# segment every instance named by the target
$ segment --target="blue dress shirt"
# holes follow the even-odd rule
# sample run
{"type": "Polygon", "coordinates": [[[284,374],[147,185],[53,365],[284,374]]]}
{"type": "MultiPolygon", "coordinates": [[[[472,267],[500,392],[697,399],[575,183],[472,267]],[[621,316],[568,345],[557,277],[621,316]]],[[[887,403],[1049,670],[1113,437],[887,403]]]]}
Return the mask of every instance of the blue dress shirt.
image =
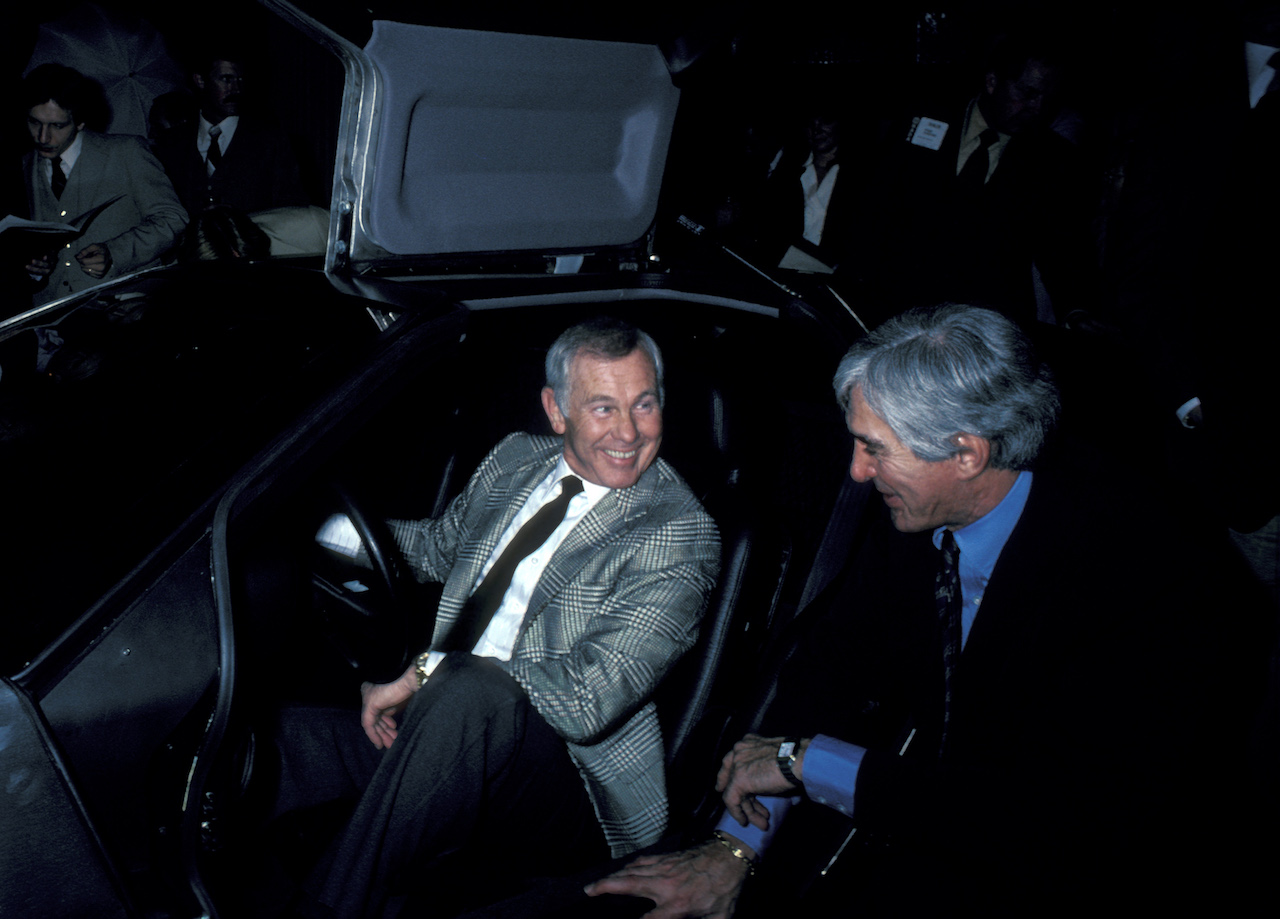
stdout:
{"type": "MultiPolygon", "coordinates": [[[[976,521],[953,531],[960,553],[962,649],[967,640],[998,557],[1018,521],[1027,501],[1033,476],[1021,471],[1010,490],[995,508],[976,521]]],[[[866,750],[859,745],[847,743],[825,735],[817,735],[807,748],[804,758],[804,787],[810,799],[852,817],[858,770],[866,750]]],[[[751,825],[742,827],[726,813],[721,819],[717,828],[736,837],[760,854],[766,850],[787,812],[800,798],[762,797],[758,799],[770,813],[769,829],[762,831],[751,825]]],[[[932,534],[935,546],[940,547],[944,528],[940,527],[932,534]]]]}

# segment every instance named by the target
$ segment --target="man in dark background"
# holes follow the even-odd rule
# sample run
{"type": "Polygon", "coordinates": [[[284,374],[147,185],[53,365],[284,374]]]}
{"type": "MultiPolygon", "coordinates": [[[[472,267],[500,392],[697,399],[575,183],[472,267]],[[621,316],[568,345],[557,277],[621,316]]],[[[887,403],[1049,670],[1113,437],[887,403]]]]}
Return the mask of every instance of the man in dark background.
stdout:
{"type": "Polygon", "coordinates": [[[875,166],[877,203],[866,215],[879,232],[865,235],[870,243],[851,268],[866,283],[870,296],[906,306],[950,300],[988,304],[1030,329],[1038,319],[1052,322],[1089,297],[1096,288],[1096,253],[1090,231],[1089,185],[1081,156],[1069,141],[1050,129],[1051,106],[1065,73],[1060,54],[1042,35],[1012,33],[998,41],[986,60],[978,93],[956,97],[956,85],[927,85],[922,98],[886,131],[887,144],[875,166]]]}
{"type": "Polygon", "coordinates": [[[197,122],[171,130],[157,142],[157,153],[188,211],[195,214],[211,205],[225,205],[244,212],[307,204],[296,157],[287,138],[261,103],[255,108],[254,78],[242,50],[216,48],[205,52],[194,67],[191,78],[198,91],[200,114],[197,122]]]}

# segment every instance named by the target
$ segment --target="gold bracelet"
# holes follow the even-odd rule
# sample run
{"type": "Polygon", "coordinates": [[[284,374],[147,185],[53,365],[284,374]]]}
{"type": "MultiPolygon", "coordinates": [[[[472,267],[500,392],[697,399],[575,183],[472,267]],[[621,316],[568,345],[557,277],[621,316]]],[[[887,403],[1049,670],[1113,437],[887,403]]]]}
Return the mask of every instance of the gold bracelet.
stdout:
{"type": "Polygon", "coordinates": [[[748,868],[748,876],[754,876],[755,872],[755,861],[742,846],[729,838],[726,834],[719,830],[713,831],[713,838],[727,849],[735,857],[744,861],[748,868]]]}

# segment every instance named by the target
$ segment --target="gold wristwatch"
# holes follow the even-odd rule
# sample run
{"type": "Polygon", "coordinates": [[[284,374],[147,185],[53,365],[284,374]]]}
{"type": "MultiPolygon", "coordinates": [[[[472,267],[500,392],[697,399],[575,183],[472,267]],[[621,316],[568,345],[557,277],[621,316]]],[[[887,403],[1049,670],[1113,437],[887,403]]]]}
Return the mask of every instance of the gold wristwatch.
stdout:
{"type": "Polygon", "coordinates": [[[421,689],[429,677],[428,662],[430,651],[425,651],[414,659],[414,670],[417,682],[417,689],[421,689]]]}

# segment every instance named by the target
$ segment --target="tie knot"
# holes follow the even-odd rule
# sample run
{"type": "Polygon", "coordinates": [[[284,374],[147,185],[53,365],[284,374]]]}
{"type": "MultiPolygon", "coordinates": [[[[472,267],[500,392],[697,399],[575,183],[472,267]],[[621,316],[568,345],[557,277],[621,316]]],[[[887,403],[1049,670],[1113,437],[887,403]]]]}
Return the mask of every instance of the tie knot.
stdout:
{"type": "Polygon", "coordinates": [[[953,532],[949,529],[944,528],[940,548],[943,564],[949,567],[956,565],[958,561],[958,557],[960,553],[958,544],[955,539],[953,532]]]}
{"type": "Polygon", "coordinates": [[[209,134],[211,138],[216,138],[220,136],[221,132],[220,126],[214,125],[209,130],[209,134]]]}
{"type": "Polygon", "coordinates": [[[584,490],[582,480],[572,474],[561,479],[559,483],[561,488],[560,495],[571,498],[584,490]]]}
{"type": "Polygon", "coordinates": [[[979,141],[982,148],[986,149],[993,145],[998,139],[998,132],[993,128],[988,127],[981,132],[979,136],[979,141]]]}

